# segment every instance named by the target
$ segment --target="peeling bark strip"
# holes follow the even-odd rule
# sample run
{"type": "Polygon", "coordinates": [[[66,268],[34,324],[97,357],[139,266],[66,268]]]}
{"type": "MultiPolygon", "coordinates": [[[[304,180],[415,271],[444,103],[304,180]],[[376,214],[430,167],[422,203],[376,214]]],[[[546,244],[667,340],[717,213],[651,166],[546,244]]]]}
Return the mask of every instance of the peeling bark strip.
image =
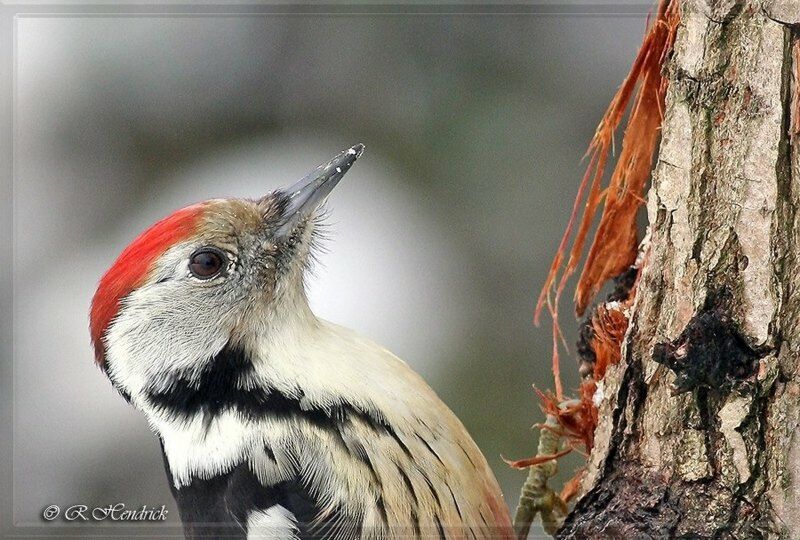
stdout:
{"type": "Polygon", "coordinates": [[[648,29],[641,47],[627,76],[618,90],[600,122],[587,150],[589,164],[579,186],[567,226],[537,301],[534,318],[535,324],[539,324],[541,312],[546,305],[552,318],[553,356],[552,361],[556,399],[564,398],[560,375],[558,341],[561,336],[558,320],[559,300],[569,278],[577,269],[597,211],[602,204],[602,215],[587,255],[575,293],[576,314],[580,317],[604,283],[627,270],[636,260],[638,243],[636,219],[640,207],[644,202],[642,195],[650,174],[650,167],[660,134],[667,83],[661,72],[662,64],[671,51],[679,18],[678,0],[660,0],[657,16],[648,29]],[[633,97],[633,105],[622,142],[622,149],[605,190],[602,185],[607,162],[614,145],[614,135],[633,97]]]}
{"type": "Polygon", "coordinates": [[[798,3],[731,0],[714,2],[683,0],[673,56],[666,68],[669,81],[660,149],[648,202],[650,240],[620,364],[608,368],[597,431],[582,496],[559,533],[559,538],[676,536],[692,535],[746,538],[797,537],[800,526],[800,236],[800,141],[790,135],[797,124],[797,30],[785,22],[800,23],[798,3]],[[687,362],[706,361],[709,372],[692,371],[701,384],[688,384],[690,391],[673,397],[674,371],[656,361],[656,356],[674,368],[694,369],[680,361],[683,354],[687,362]],[[704,347],[680,349],[689,336],[693,341],[708,339],[704,347]],[[715,303],[714,291],[729,291],[729,301],[715,303]],[[702,332],[719,334],[712,340],[702,332]]]}

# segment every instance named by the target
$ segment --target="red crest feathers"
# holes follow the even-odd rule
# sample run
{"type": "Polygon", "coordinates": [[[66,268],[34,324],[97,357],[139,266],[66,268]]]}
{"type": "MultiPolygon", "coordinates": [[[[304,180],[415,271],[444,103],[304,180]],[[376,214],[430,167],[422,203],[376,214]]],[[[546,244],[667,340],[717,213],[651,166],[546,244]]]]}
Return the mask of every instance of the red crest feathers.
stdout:
{"type": "Polygon", "coordinates": [[[105,367],[105,350],[103,338],[112,320],[118,313],[120,302],[125,296],[144,282],[155,260],[171,246],[193,234],[205,207],[204,202],[180,209],[156,223],[139,235],[119,256],[111,267],[101,279],[92,301],[90,317],[90,330],[96,361],[101,367],[105,367]]]}

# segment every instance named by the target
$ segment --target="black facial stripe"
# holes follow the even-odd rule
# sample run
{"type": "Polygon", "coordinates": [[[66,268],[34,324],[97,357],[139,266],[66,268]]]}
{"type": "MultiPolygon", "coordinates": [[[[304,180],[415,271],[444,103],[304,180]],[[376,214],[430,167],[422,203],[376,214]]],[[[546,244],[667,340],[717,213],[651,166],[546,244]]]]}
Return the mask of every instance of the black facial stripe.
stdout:
{"type": "Polygon", "coordinates": [[[247,382],[251,381],[254,369],[251,361],[242,350],[227,345],[209,364],[196,381],[190,380],[187,374],[173,376],[165,390],[149,389],[145,393],[150,404],[176,418],[186,419],[201,413],[209,420],[228,410],[234,410],[240,414],[253,419],[268,417],[290,420],[294,418],[301,418],[319,428],[338,432],[352,421],[360,421],[375,431],[389,435],[394,438],[405,452],[410,453],[394,430],[379,411],[361,407],[346,402],[325,407],[301,402],[305,394],[299,389],[296,395],[288,395],[272,387],[253,386],[247,389],[247,382]]]}
{"type": "Polygon", "coordinates": [[[201,412],[213,417],[230,408],[249,409],[265,397],[260,389],[248,390],[240,390],[240,382],[254,370],[252,364],[241,349],[226,346],[207,366],[196,382],[191,380],[186,374],[172,375],[166,390],[150,389],[146,391],[147,399],[152,405],[177,417],[189,417],[201,412]]]}

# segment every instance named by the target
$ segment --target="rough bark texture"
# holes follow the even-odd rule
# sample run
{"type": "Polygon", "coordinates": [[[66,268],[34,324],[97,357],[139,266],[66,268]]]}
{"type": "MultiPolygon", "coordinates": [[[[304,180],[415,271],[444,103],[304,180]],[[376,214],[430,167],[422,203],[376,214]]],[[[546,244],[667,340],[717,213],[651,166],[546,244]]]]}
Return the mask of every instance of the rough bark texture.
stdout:
{"type": "Polygon", "coordinates": [[[684,1],[674,53],[665,68],[669,83],[661,145],[648,200],[649,239],[643,246],[645,261],[620,364],[610,369],[602,385],[601,419],[581,498],[558,535],[562,537],[655,537],[689,535],[747,538],[797,536],[800,532],[800,290],[800,137],[793,137],[798,43],[799,2],[746,2],[736,0],[712,2],[684,1]]]}

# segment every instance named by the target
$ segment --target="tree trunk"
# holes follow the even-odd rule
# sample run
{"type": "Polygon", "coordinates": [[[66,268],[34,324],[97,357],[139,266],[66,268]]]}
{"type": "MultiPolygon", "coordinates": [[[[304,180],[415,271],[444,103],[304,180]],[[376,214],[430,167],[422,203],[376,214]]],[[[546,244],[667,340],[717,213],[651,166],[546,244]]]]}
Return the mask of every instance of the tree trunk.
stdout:
{"type": "Polygon", "coordinates": [[[620,363],[610,368],[601,386],[600,422],[581,497],[559,533],[559,537],[653,536],[796,537],[800,532],[800,256],[800,130],[796,75],[798,68],[800,2],[789,0],[770,2],[721,0],[713,2],[683,1],[675,48],[665,68],[669,82],[660,149],[648,198],[649,238],[643,244],[641,273],[620,363]]]}

